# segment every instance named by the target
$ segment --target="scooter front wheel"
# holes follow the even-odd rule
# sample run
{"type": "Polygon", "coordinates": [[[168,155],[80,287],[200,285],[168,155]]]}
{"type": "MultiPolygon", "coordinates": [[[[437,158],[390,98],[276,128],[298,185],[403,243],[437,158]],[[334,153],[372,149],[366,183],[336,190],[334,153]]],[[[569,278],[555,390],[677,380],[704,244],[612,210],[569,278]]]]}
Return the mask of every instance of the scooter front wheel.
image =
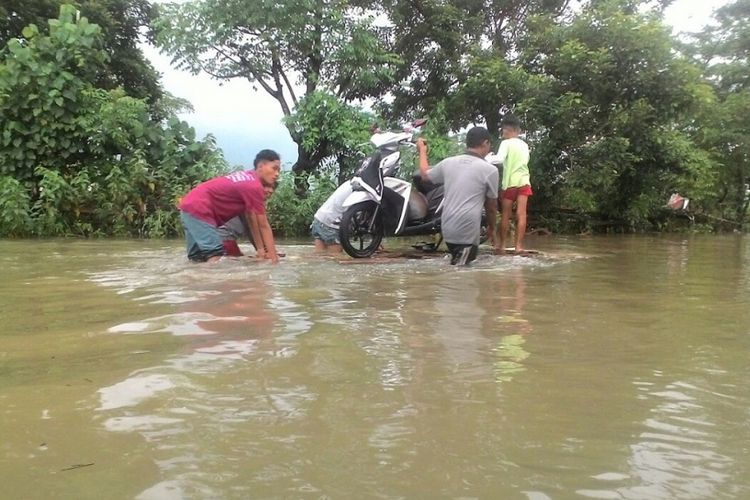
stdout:
{"type": "Polygon", "coordinates": [[[345,211],[341,218],[339,233],[341,244],[347,254],[355,258],[366,258],[372,256],[379,247],[383,238],[383,231],[382,218],[379,213],[377,204],[372,201],[366,201],[353,205],[345,211]]]}

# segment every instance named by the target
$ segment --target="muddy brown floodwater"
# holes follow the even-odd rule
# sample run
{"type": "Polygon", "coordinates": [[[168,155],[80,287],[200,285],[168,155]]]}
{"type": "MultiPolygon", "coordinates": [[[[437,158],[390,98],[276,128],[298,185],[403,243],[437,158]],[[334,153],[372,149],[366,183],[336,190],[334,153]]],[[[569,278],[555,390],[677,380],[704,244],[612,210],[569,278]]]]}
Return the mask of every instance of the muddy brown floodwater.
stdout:
{"type": "Polygon", "coordinates": [[[442,259],[394,259],[353,266],[314,258],[308,245],[283,245],[287,255],[277,267],[236,260],[209,266],[187,264],[180,241],[0,241],[0,498],[314,498],[693,499],[750,498],[750,238],[741,236],[636,236],[580,238],[539,237],[527,243],[543,252],[536,257],[482,257],[472,269],[454,270],[442,259]]]}

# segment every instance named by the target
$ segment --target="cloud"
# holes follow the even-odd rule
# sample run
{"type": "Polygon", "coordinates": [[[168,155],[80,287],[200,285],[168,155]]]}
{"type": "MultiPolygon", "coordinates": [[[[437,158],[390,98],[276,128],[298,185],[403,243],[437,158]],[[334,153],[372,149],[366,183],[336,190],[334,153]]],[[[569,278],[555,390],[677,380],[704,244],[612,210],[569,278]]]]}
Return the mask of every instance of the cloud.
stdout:
{"type": "Polygon", "coordinates": [[[195,75],[173,68],[168,57],[160,54],[155,47],[143,44],[142,49],[154,66],[162,75],[162,82],[165,89],[174,95],[189,100],[194,108],[194,112],[179,115],[193,126],[201,137],[212,133],[231,164],[250,165],[258,150],[266,148],[273,149],[280,153],[284,164],[293,164],[297,158],[297,149],[287,130],[281,122],[283,115],[276,100],[261,91],[253,90],[252,86],[247,80],[235,79],[221,83],[204,74],[195,75]]]}
{"type": "Polygon", "coordinates": [[[676,0],[666,9],[664,19],[666,23],[672,26],[673,30],[677,33],[682,33],[697,32],[710,23],[715,10],[727,4],[729,0],[702,0],[699,2],[692,0],[676,0]]]}

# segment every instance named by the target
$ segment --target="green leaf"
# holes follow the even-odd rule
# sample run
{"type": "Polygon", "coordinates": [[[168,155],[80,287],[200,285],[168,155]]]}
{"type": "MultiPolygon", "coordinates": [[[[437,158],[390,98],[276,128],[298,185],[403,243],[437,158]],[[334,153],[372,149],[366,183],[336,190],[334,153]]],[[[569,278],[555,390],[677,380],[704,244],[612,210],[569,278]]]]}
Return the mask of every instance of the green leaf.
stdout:
{"type": "Polygon", "coordinates": [[[36,25],[32,24],[30,24],[22,29],[22,36],[28,40],[32,39],[32,38],[38,34],[38,29],[36,25]]]}

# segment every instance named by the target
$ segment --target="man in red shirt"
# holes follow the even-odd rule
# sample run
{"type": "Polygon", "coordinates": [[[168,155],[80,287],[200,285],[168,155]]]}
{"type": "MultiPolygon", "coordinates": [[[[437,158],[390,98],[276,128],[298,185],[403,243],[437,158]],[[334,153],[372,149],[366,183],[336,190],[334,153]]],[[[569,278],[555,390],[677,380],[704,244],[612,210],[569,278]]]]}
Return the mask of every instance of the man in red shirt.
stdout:
{"type": "Polygon", "coordinates": [[[265,195],[264,186],[273,186],[278,178],[280,171],[280,156],[272,150],[261,150],[254,160],[255,171],[240,171],[212,179],[198,185],[183,198],[179,205],[187,242],[187,253],[190,260],[202,262],[218,260],[225,252],[219,227],[236,216],[246,214],[249,227],[253,240],[258,243],[258,255],[277,263],[278,257],[272,232],[265,210],[265,195]]]}

